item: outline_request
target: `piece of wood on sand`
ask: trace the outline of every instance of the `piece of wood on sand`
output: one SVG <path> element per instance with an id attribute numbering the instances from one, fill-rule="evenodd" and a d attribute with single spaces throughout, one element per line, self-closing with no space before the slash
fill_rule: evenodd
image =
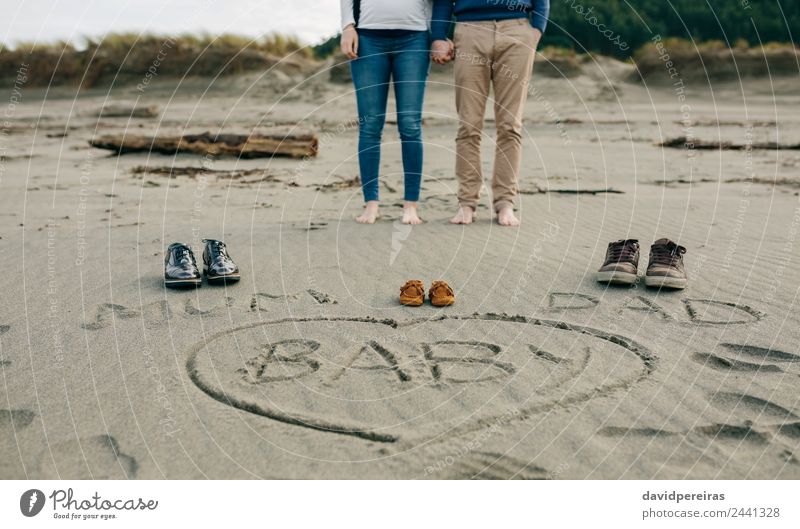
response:
<path id="1" fill-rule="evenodd" d="M 664 142 L 655 145 L 667 148 L 682 148 L 700 150 L 800 150 L 800 143 L 791 144 L 771 142 L 735 143 L 728 141 L 712 141 L 689 138 L 684 136 L 674 138 L 665 140 Z"/>
<path id="2" fill-rule="evenodd" d="M 213 134 L 209 132 L 171 136 L 167 135 L 154 137 L 127 133 L 97 136 L 88 142 L 92 147 L 110 150 L 120 154 L 139 152 L 161 153 L 171 155 L 179 152 L 218 156 L 234 156 L 242 158 L 255 158 L 279 156 L 296 158 L 313 157 L 318 154 L 318 137 L 314 131 L 292 132 L 266 131 L 252 134 Z"/>
<path id="3" fill-rule="evenodd" d="M 157 118 L 161 114 L 158 105 L 153 104 L 144 106 L 133 104 L 119 103 L 117 104 L 107 104 L 97 111 L 96 116 L 103 118 Z"/>

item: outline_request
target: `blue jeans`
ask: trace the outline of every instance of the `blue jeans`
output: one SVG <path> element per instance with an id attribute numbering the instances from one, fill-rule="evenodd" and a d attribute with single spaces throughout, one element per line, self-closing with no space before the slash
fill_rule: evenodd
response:
<path id="1" fill-rule="evenodd" d="M 352 61 L 351 68 L 356 94 L 359 119 L 359 163 L 364 201 L 378 200 L 379 194 L 378 178 L 380 169 L 380 155 L 381 141 L 386 115 L 389 85 L 391 80 L 394 86 L 398 126 L 402 147 L 402 156 L 404 171 L 404 200 L 409 201 L 418 201 L 420 191 L 423 161 L 422 128 L 422 110 L 425 87 L 429 69 L 429 33 L 425 31 L 370 31 L 360 30 L 359 36 L 358 58 Z"/>

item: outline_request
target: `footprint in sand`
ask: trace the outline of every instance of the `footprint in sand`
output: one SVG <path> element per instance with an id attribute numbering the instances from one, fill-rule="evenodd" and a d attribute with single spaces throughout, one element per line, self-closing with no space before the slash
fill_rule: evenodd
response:
<path id="1" fill-rule="evenodd" d="M 39 456 L 38 470 L 30 476 L 37 479 L 131 479 L 135 477 L 139 466 L 135 458 L 121 452 L 119 445 L 114 437 L 107 435 L 97 435 L 53 444 L 43 450 Z"/>
<path id="2" fill-rule="evenodd" d="M 794 439 L 800 439 L 800 423 L 797 415 L 790 410 L 772 402 L 752 395 L 720 391 L 709 396 L 708 400 L 714 408 L 730 414 L 730 419 L 740 424 L 721 423 L 697 426 L 685 431 L 675 431 L 644 427 L 639 428 L 611 426 L 600 429 L 598 434 L 609 437 L 644 438 L 664 438 L 676 436 L 687 437 L 693 435 L 698 435 L 716 440 L 746 441 L 761 444 L 768 444 L 776 434 Z"/>
<path id="3" fill-rule="evenodd" d="M 28 410 L 14 410 L 2 409 L 0 413 L 0 455 L 0 479 L 26 479 L 27 477 L 24 465 L 20 459 L 20 441 L 18 434 L 32 423 L 35 417 L 35 413 Z"/>
<path id="4" fill-rule="evenodd" d="M 739 344 L 721 343 L 721 347 L 730 351 L 726 356 L 709 353 L 698 352 L 693 354 L 692 359 L 703 366 L 720 371 L 730 372 L 734 371 L 762 373 L 784 373 L 788 371 L 776 364 L 781 363 L 786 364 L 800 362 L 800 356 L 774 349 Z"/>
<path id="5" fill-rule="evenodd" d="M 698 353 L 692 354 L 692 359 L 696 362 L 706 367 L 720 371 L 737 371 L 748 372 L 771 373 L 783 373 L 783 371 L 779 366 L 768 364 L 758 364 L 736 360 L 708 353 Z"/>
<path id="6" fill-rule="evenodd" d="M 674 431 L 657 428 L 644 427 L 640 428 L 612 426 L 600 429 L 597 433 L 602 436 L 609 437 L 632 439 L 641 438 L 645 439 L 668 438 L 679 436 L 684 438 L 696 435 L 720 441 L 730 440 L 738 442 L 745 441 L 761 444 L 766 444 L 771 437 L 770 432 L 755 429 L 752 423 L 746 421 L 744 425 L 715 424 L 700 426 L 684 431 Z"/>
<path id="7" fill-rule="evenodd" d="M 10 325 L 0 325 L 0 335 L 4 334 L 10 329 Z M 3 367 L 11 365 L 11 362 L 6 360 L 2 358 L 0 358 L 0 367 Z"/>
<path id="8" fill-rule="evenodd" d="M 794 422 L 792 423 L 786 423 L 781 425 L 776 428 L 777 432 L 782 435 L 798 440 L 800 440 L 800 422 Z"/>
<path id="9" fill-rule="evenodd" d="M 757 359 L 763 359 L 778 362 L 800 362 L 800 356 L 770 348 L 764 348 L 755 346 L 727 343 L 719 344 L 735 353 Z"/>
<path id="10" fill-rule="evenodd" d="M 450 466 L 443 470 L 443 479 L 450 479 L 535 480 L 547 479 L 549 473 L 544 469 L 525 461 L 495 452 L 471 452 L 456 460 Z"/>
<path id="11" fill-rule="evenodd" d="M 743 441 L 752 442 L 758 444 L 767 444 L 772 436 L 767 432 L 756 429 L 750 421 L 745 421 L 743 425 L 719 424 L 715 424 L 693 428 L 691 432 L 709 437 L 715 440 L 729 440 L 738 442 Z"/>
<path id="12" fill-rule="evenodd" d="M 0 433 L 13 435 L 14 432 L 31 424 L 35 416 L 34 412 L 27 410 L 10 410 L 4 409 L 0 411 Z"/>
<path id="13" fill-rule="evenodd" d="M 731 417 L 740 420 L 763 423 L 772 422 L 779 422 L 798 419 L 797 415 L 785 408 L 769 401 L 755 396 L 737 393 L 717 392 L 709 396 L 709 402 L 716 408 L 730 414 Z"/>

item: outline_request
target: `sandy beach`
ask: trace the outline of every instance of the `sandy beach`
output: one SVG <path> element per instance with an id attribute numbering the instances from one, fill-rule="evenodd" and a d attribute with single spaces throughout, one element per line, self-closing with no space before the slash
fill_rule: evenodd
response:
<path id="1" fill-rule="evenodd" d="M 384 136 L 381 182 L 382 218 L 372 227 L 353 222 L 362 205 L 357 159 L 357 124 L 352 84 L 330 82 L 327 67 L 295 74 L 279 70 L 215 79 L 154 80 L 141 90 L 134 85 L 85 90 L 24 87 L 4 112 L 0 241 L 5 277 L 0 315 L 0 478 L 157 478 L 650 479 L 800 479 L 799 311 L 800 150 L 748 147 L 762 142 L 800 143 L 797 77 L 757 78 L 720 82 L 687 79 L 682 87 L 631 81 L 632 65 L 598 57 L 570 77 L 535 75 L 526 109 L 519 230 L 495 224 L 486 192 L 474 226 L 449 225 L 455 209 L 454 140 L 456 127 L 451 68 L 433 67 L 424 110 L 425 165 L 419 227 L 401 225 L 403 164 L 393 114 Z M 274 128 L 317 131 L 320 154 L 307 158 L 240 159 L 179 154 L 115 154 L 88 146 L 97 134 L 247 133 Z M 594 279 L 610 241 L 638 237 L 642 246 L 641 275 L 651 242 L 666 236 L 685 246 L 689 287 L 677 292 L 603 286 Z M 163 287 L 163 251 L 173 240 L 192 244 L 199 259 L 202 237 L 223 238 L 243 273 L 240 284 L 176 292 Z M 400 307 L 396 297 L 406 279 L 447 280 L 457 293 L 453 307 Z M 110 103 L 159 107 L 158 117 L 97 117 L 97 110 Z M 740 150 L 664 148 L 657 144 L 678 137 L 744 145 Z M 483 140 L 485 173 L 490 175 L 494 133 L 490 110 Z"/>

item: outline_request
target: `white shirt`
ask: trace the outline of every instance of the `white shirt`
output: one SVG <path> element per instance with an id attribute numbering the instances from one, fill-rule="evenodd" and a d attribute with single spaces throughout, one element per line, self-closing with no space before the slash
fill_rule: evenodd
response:
<path id="1" fill-rule="evenodd" d="M 429 29 L 431 17 L 433 0 L 361 0 L 360 5 L 361 9 L 359 19 L 358 27 L 366 29 L 399 29 L 425 31 Z M 342 28 L 355 23 L 353 12 L 353 0 L 340 0 L 342 24 Z"/>

